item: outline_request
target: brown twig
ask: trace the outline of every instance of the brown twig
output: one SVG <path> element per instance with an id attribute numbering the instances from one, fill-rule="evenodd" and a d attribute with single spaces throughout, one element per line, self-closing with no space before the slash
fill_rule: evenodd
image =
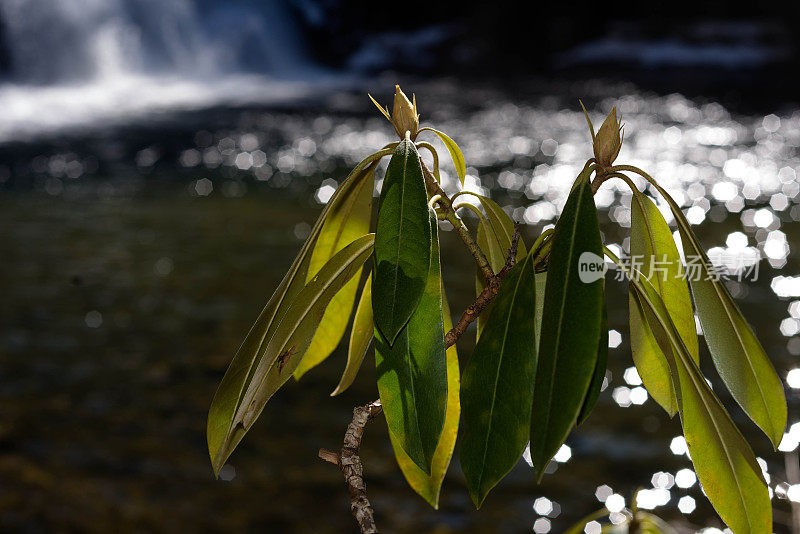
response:
<path id="1" fill-rule="evenodd" d="M 458 322 L 453 327 L 445 336 L 445 346 L 449 348 L 463 335 L 467 328 L 485 309 L 491 302 L 497 294 L 504 278 L 516 263 L 517 251 L 520 234 L 519 229 L 519 225 L 515 224 L 511 247 L 504 266 L 497 274 L 489 278 L 486 286 L 473 303 L 466 308 Z"/>
<path id="2" fill-rule="evenodd" d="M 446 220 L 451 223 L 473 257 L 482 273 L 487 281 L 495 275 L 485 255 L 473 238 L 465 224 L 457 215 L 453 207 L 452 202 L 437 181 L 422 159 L 420 158 L 423 174 L 426 184 L 431 196 L 438 196 L 438 203 L 442 208 Z"/>
<path id="3" fill-rule="evenodd" d="M 364 406 L 356 407 L 353 412 L 353 418 L 346 431 L 341 453 L 322 448 L 317 454 L 320 458 L 339 467 L 343 474 L 350 496 L 352 513 L 362 534 L 372 534 L 378 532 L 374 519 L 374 514 L 366 493 L 366 486 L 363 476 L 363 466 L 359 454 L 359 450 L 365 426 L 372 419 L 382 413 L 382 407 L 379 399 Z M 511 247 L 504 266 L 497 274 L 493 272 L 485 256 L 462 221 L 456 214 L 450 199 L 441 188 L 424 162 L 420 160 L 427 187 L 433 196 L 438 195 L 438 202 L 444 212 L 446 218 L 454 227 L 476 261 L 486 280 L 486 287 L 471 305 L 465 310 L 457 324 L 445 336 L 445 344 L 448 348 L 454 344 L 466 330 L 469 325 L 480 315 L 496 296 L 504 278 L 515 264 L 520 236 L 519 225 L 515 224 Z"/>
<path id="4" fill-rule="evenodd" d="M 378 532 L 374 519 L 373 510 L 366 494 L 366 486 L 363 476 L 363 466 L 358 453 L 366 424 L 383 412 L 380 400 L 376 400 L 366 405 L 354 408 L 353 413 L 353 418 L 345 433 L 342 448 L 339 453 L 325 449 L 320 449 L 318 455 L 322 459 L 338 466 L 342 472 L 349 492 L 351 504 L 351 511 L 362 534 L 377 534 Z"/>

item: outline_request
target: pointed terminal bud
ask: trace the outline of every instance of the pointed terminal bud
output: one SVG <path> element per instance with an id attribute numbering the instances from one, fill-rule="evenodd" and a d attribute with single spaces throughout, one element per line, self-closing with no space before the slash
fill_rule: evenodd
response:
<path id="1" fill-rule="evenodd" d="M 621 132 L 621 122 L 617 120 L 616 109 L 614 107 L 597 132 L 593 142 L 593 149 L 596 161 L 602 167 L 610 167 L 618 155 L 620 151 L 622 143 Z"/>
<path id="2" fill-rule="evenodd" d="M 401 139 L 405 138 L 405 132 L 408 131 L 412 140 L 415 140 L 419 127 L 419 116 L 417 111 L 415 98 L 413 104 L 402 91 L 398 85 L 396 85 L 392 115 L 392 122 L 397 133 Z"/>

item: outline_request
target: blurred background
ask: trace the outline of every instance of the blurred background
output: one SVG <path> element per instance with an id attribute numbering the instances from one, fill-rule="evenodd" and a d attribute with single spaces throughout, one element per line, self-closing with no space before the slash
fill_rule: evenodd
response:
<path id="1" fill-rule="evenodd" d="M 239 343 L 283 274 L 335 186 L 361 158 L 392 140 L 392 129 L 365 96 L 367 92 L 389 105 L 395 82 L 417 97 L 423 122 L 448 132 L 463 148 L 468 168 L 467 188 L 490 195 L 523 224 L 528 241 L 557 217 L 569 186 L 592 151 L 579 97 L 597 125 L 613 105 L 622 113 L 626 135 L 620 161 L 641 166 L 656 176 L 681 203 L 714 262 L 731 274 L 729 286 L 786 382 L 791 426 L 776 452 L 726 393 L 706 355 L 702 367 L 763 463 L 773 497 L 776 533 L 800 532 L 800 400 L 800 254 L 800 113 L 798 87 L 800 5 L 766 1 L 738 12 L 724 2 L 491 2 L 372 4 L 368 7 L 335 0 L 0 0 L 0 529 L 5 532 L 351 532 L 355 529 L 340 472 L 316 458 L 319 447 L 337 448 L 354 406 L 376 398 L 374 366 L 368 358 L 355 385 L 338 398 L 328 396 L 345 364 L 343 350 L 278 394 L 215 481 L 205 447 L 205 417 L 214 391 Z M 618 513 L 640 488 L 638 504 L 666 518 L 681 532 L 719 533 L 723 528 L 696 482 L 677 420 L 669 420 L 643 389 L 630 358 L 625 284 L 609 277 L 610 370 L 595 413 L 568 441 L 538 487 L 523 460 L 477 512 L 471 506 L 456 458 L 444 485 L 439 512 L 431 509 L 408 488 L 395 464 L 383 423 L 369 425 L 362 449 L 369 490 L 379 524 L 388 532 L 559 532 L 599 507 Z M 466 306 L 474 290 L 471 260 L 452 234 L 443 233 L 447 288 L 454 311 Z M 597 195 L 606 243 L 627 247 L 630 193 L 608 182 Z M 455 173 L 441 146 L 445 189 L 456 188 Z"/>

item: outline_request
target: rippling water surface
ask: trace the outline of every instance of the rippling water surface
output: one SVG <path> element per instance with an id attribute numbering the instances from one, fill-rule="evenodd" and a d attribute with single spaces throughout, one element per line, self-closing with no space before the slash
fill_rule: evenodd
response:
<path id="1" fill-rule="evenodd" d="M 374 366 L 367 364 L 353 388 L 340 398 L 327 397 L 345 363 L 341 349 L 299 384 L 289 384 L 273 401 L 216 482 L 212 477 L 204 442 L 205 414 L 215 387 L 238 343 L 287 267 L 324 203 L 352 164 L 392 140 L 390 127 L 360 91 L 311 95 L 279 107 L 211 108 L 198 112 L 145 113 L 126 125 L 100 125 L 80 133 L 0 145 L 0 404 L 0 526 L 17 531 L 218 531 L 341 532 L 353 528 L 339 471 L 315 459 L 317 449 L 339 443 L 353 406 L 375 398 Z M 796 392 L 800 385 L 800 281 L 797 250 L 800 214 L 800 110 L 791 106 L 745 114 L 710 100 L 652 94 L 622 84 L 534 82 L 504 88 L 442 81 L 406 85 L 416 91 L 424 122 L 444 130 L 460 143 L 468 162 L 467 188 L 489 194 L 523 224 L 528 239 L 556 220 L 572 181 L 590 154 L 589 135 L 577 99 L 582 97 L 596 126 L 614 104 L 625 122 L 625 145 L 618 160 L 649 170 L 681 204 L 712 259 L 731 274 L 730 287 L 786 382 L 792 425 L 800 421 Z M 456 460 L 444 487 L 440 511 L 434 512 L 408 489 L 394 463 L 383 424 L 370 425 L 363 445 L 368 485 L 379 520 L 387 531 L 558 532 L 604 504 L 618 512 L 640 487 L 639 504 L 660 514 L 686 533 L 720 525 L 694 478 L 676 420 L 669 420 L 641 386 L 628 349 L 626 285 L 609 277 L 610 360 L 607 386 L 592 417 L 569 440 L 539 487 L 524 461 L 490 495 L 480 513 L 472 510 Z M 792 502 L 800 502 L 797 456 L 800 424 L 790 427 L 778 453 L 732 403 L 706 357 L 702 366 L 763 462 L 774 496 L 775 532 L 790 532 Z M 625 250 L 630 219 L 630 191 L 612 181 L 597 194 L 606 242 Z M 446 280 L 454 310 L 466 306 L 473 290 L 470 260 L 452 234 L 443 234 Z M 451 192 L 458 187 L 445 148 L 441 147 L 443 184 Z"/>

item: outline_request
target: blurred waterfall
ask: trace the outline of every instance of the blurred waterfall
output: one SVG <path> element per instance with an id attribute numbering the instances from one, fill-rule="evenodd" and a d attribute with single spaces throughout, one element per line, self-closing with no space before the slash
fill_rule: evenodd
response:
<path id="1" fill-rule="evenodd" d="M 273 0 L 0 0 L 0 51 L 7 68 L 0 79 L 0 109 L 5 110 L 0 123 L 0 140 L 29 137 L 66 129 L 139 118 L 148 112 L 243 103 L 266 103 L 302 96 L 308 84 L 328 75 L 309 60 L 303 47 L 303 37 L 286 3 Z"/>

